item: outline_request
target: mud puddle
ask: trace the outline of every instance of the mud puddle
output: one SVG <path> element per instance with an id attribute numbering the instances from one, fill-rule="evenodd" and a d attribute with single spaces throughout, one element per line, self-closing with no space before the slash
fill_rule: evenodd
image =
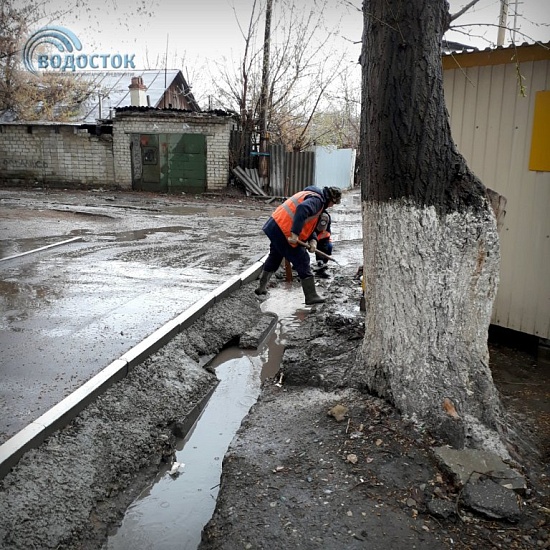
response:
<path id="1" fill-rule="evenodd" d="M 203 217 L 213 218 L 226 217 L 233 217 L 238 210 L 238 216 L 254 219 L 265 217 L 265 212 L 259 209 L 258 210 L 242 205 L 237 206 L 233 205 L 225 207 L 219 205 L 211 206 L 202 204 L 195 206 L 188 206 L 172 207 L 166 210 L 169 214 L 176 215 L 197 215 Z"/>
<path id="2" fill-rule="evenodd" d="M 202 529 L 212 516 L 218 494 L 223 458 L 243 419 L 259 396 L 261 384 L 265 379 L 274 377 L 278 371 L 284 350 L 284 336 L 287 331 L 296 329 L 308 313 L 308 309 L 300 309 L 303 298 L 301 291 L 284 282 L 270 293 L 270 298 L 262 304 L 262 311 L 276 313 L 279 319 L 275 327 L 258 350 L 245 350 L 235 347 L 228 348 L 216 356 L 208 365 L 216 370 L 219 383 L 193 426 L 184 438 L 178 442 L 177 449 L 172 464 L 167 464 L 128 509 L 120 527 L 110 535 L 102 550 L 126 550 L 138 548 L 142 550 L 196 550 L 200 542 Z"/>

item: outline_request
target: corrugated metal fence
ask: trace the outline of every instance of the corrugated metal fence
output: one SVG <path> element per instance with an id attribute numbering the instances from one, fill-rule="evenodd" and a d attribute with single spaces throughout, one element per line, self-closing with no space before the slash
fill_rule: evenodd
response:
<path id="1" fill-rule="evenodd" d="M 270 194 L 274 196 L 283 196 L 288 197 L 310 185 L 314 185 L 315 181 L 315 152 L 286 152 L 283 145 L 272 145 L 269 147 L 270 161 Z"/>
<path id="2" fill-rule="evenodd" d="M 309 151 L 301 153 L 287 152 L 282 145 L 270 145 L 269 150 L 269 173 L 270 193 L 275 196 L 282 197 L 289 197 L 308 186 L 315 184 L 315 153 Z"/>
<path id="3" fill-rule="evenodd" d="M 285 152 L 283 145 L 271 145 L 269 149 L 270 157 L 270 194 L 277 196 L 289 196 L 301 190 L 310 185 L 316 185 L 320 187 L 329 186 L 335 186 L 343 189 L 347 189 L 353 186 L 353 177 L 355 166 L 355 149 L 339 149 L 323 147 L 313 147 L 309 150 L 304 152 Z"/>
<path id="4" fill-rule="evenodd" d="M 316 185 L 322 187 L 326 185 L 334 186 L 344 189 L 350 188 L 353 184 L 353 177 L 355 162 L 355 150 L 340 150 L 315 147 L 308 151 L 300 152 L 287 152 L 283 145 L 270 145 L 268 150 L 269 156 L 269 189 L 266 190 L 268 195 L 279 197 L 288 197 L 309 186 Z M 239 164 L 241 168 L 256 169 L 257 164 L 243 162 Z"/>
<path id="5" fill-rule="evenodd" d="M 269 160 L 269 170 L 270 192 L 273 196 L 290 196 L 286 191 L 285 160 L 285 153 L 283 145 L 269 145 L 269 151 L 270 155 Z"/>

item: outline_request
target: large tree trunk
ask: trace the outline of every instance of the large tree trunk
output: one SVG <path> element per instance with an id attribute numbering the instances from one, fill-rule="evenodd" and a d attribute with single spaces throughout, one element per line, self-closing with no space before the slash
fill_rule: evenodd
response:
<path id="1" fill-rule="evenodd" d="M 482 447 L 507 455 L 499 435 L 502 416 L 501 404 L 489 370 L 487 341 L 492 305 L 497 290 L 499 267 L 499 243 L 496 221 L 484 186 L 468 168 L 452 141 L 443 92 L 440 43 L 448 22 L 448 6 L 446 0 L 364 0 L 363 75 L 363 97 L 361 141 L 361 164 L 366 290 L 366 334 L 362 349 L 363 369 L 355 374 L 369 390 L 391 401 L 406 416 L 427 427 L 430 431 L 455 447 Z"/>

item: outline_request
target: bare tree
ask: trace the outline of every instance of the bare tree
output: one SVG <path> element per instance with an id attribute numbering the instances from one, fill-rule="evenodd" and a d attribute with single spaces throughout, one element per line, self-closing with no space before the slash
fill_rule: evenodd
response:
<path id="1" fill-rule="evenodd" d="M 488 364 L 488 328 L 499 276 L 499 242 L 496 219 L 485 187 L 471 171 L 453 143 L 443 93 L 441 55 L 441 41 L 450 21 L 447 1 L 402 0 L 365 0 L 362 58 L 361 179 L 362 183 L 364 258 L 366 289 L 366 334 L 362 349 L 362 365 L 353 372 L 354 382 L 393 402 L 403 414 L 417 421 L 455 447 L 488 447 L 504 456 L 508 453 L 502 441 L 503 419 L 501 406 Z"/>
<path id="2" fill-rule="evenodd" d="M 0 10 L 0 111 L 11 110 L 15 108 L 17 104 L 18 90 L 21 86 L 21 76 L 19 72 L 20 66 L 21 37 L 27 33 L 28 25 L 28 20 L 33 10 L 28 6 L 24 8 L 17 8 L 12 2 L 2 3 Z"/>
<path id="3" fill-rule="evenodd" d="M 91 80 L 83 78 L 78 74 L 45 72 L 36 75 L 24 69 L 22 61 L 22 53 L 25 42 L 35 26 L 45 26 L 53 22 L 62 21 L 65 15 L 74 11 L 83 11 L 88 19 L 95 20 L 94 8 L 82 0 L 69 0 L 60 8 L 46 0 L 29 0 L 25 2 L 14 0 L 4 0 L 0 5 L 0 114 L 7 113 L 19 120 L 41 120 L 62 121 L 70 119 L 78 113 L 79 107 L 88 97 L 98 91 L 97 87 Z M 144 0 L 139 0 L 133 9 L 147 17 L 153 16 L 151 4 L 146 4 Z M 112 8 L 116 8 L 116 1 L 112 0 L 106 3 Z M 120 20 L 124 19 L 121 13 Z"/>
<path id="4" fill-rule="evenodd" d="M 501 0 L 492 5 L 496 5 L 500 4 L 500 11 L 498 20 L 493 23 L 484 22 L 464 24 L 460 23 L 462 15 L 476 7 L 480 0 L 471 0 L 450 16 L 450 22 L 448 30 L 462 35 L 469 40 L 481 41 L 485 42 L 487 47 L 503 45 L 506 36 L 512 45 L 517 41 L 539 42 L 528 33 L 522 32 L 519 27 L 519 22 L 527 23 L 533 31 L 537 27 L 548 29 L 550 24 L 545 22 L 529 20 L 525 14 L 518 11 L 518 3 L 509 2 L 508 0 Z M 458 24 L 453 23 L 458 19 Z M 489 34 L 495 36 L 488 37 Z"/>
<path id="5" fill-rule="evenodd" d="M 6 0 L 0 8 L 0 67 L 0 112 L 9 112 L 12 117 L 24 120 L 65 120 L 71 118 L 76 112 L 79 106 L 94 90 L 94 85 L 79 78 L 56 74 L 33 75 L 22 67 L 21 54 L 24 42 L 32 25 L 46 17 L 44 1 L 31 2 L 21 7 L 13 0 Z M 56 15 L 61 16 L 64 12 L 59 11 Z"/>
<path id="6" fill-rule="evenodd" d="M 359 145 L 360 121 L 360 83 L 355 83 L 355 66 L 350 70 L 339 74 L 339 83 L 334 92 L 326 95 L 326 104 L 321 111 L 314 114 L 309 133 L 311 141 L 318 145 L 331 145 L 341 148 L 347 148 L 358 149 Z"/>
<path id="7" fill-rule="evenodd" d="M 338 22 L 333 22 L 333 27 L 327 28 L 325 21 L 326 0 L 316 0 L 307 8 L 296 0 L 276 0 L 273 6 L 267 93 L 268 131 L 272 142 L 282 143 L 289 149 L 302 149 L 312 142 L 308 133 L 313 117 L 323 104 L 323 98 L 329 89 L 336 81 L 340 72 L 346 68 L 341 55 L 331 48 Z M 241 127 L 245 134 L 254 132 L 259 118 L 262 76 L 263 47 L 264 41 L 262 25 L 265 6 L 258 0 L 254 0 L 248 24 L 245 28 L 240 27 L 244 43 L 243 53 L 237 65 L 225 59 L 217 65 L 220 76 L 214 84 L 217 98 L 225 108 L 237 111 L 240 115 Z"/>

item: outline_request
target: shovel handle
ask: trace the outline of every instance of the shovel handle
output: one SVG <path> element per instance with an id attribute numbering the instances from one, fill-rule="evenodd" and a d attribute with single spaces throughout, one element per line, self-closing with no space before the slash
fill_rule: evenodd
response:
<path id="1" fill-rule="evenodd" d="M 338 264 L 338 262 L 331 256 L 321 251 L 317 250 L 315 250 L 315 254 L 317 254 L 326 259 L 329 260 L 333 261 Z M 297 239 L 297 244 L 304 247 L 309 248 L 309 244 L 305 243 L 304 241 L 298 240 Z"/>

